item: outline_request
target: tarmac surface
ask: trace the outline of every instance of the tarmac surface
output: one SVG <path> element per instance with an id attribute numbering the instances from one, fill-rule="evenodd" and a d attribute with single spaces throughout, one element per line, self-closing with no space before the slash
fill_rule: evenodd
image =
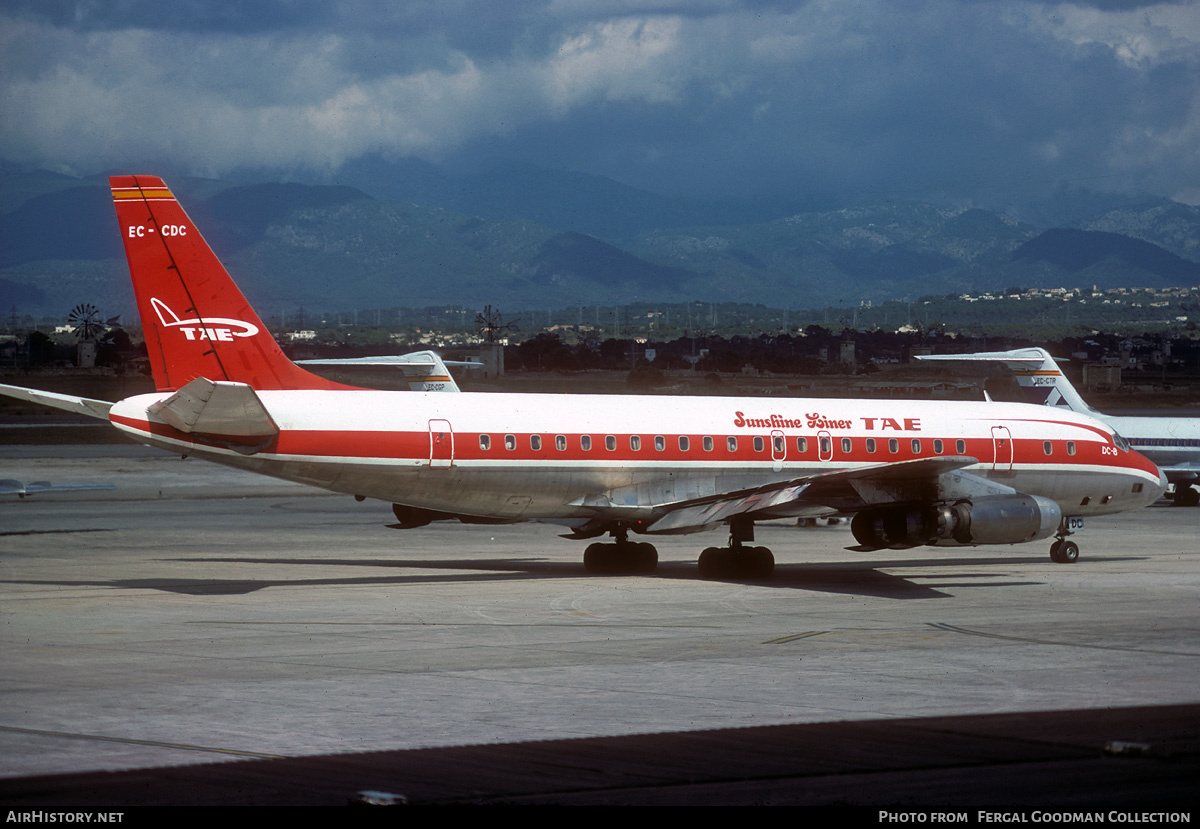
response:
<path id="1" fill-rule="evenodd" d="M 1200 794 L 1200 510 L 1167 506 L 1088 521 L 1076 565 L 1053 564 L 1047 540 L 1016 546 L 856 552 L 846 525 L 802 529 L 784 522 L 758 526 L 756 542 L 775 551 L 777 570 L 770 582 L 701 581 L 694 565 L 700 548 L 725 542 L 721 533 L 657 538 L 660 569 L 649 577 L 597 577 L 583 572 L 583 543 L 560 539 L 549 525 L 473 526 L 446 523 L 397 531 L 389 508 L 130 446 L 0 446 L 0 479 L 114 487 L 0 497 L 0 800 L 6 808 L 344 804 L 365 789 L 403 795 L 412 803 L 909 804 L 1193 808 Z"/>

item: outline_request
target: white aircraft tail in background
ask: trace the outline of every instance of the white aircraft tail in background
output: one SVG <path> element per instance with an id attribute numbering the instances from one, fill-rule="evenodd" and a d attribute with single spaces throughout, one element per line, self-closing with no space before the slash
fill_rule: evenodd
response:
<path id="1" fill-rule="evenodd" d="M 1197 506 L 1200 499 L 1200 418 L 1171 416 L 1166 414 L 1155 416 L 1125 416 L 1100 413 L 1086 403 L 1062 372 L 1055 358 L 1042 348 L 1025 348 L 1010 351 L 916 356 L 917 360 L 995 362 L 1002 363 L 1010 368 L 1028 402 L 1067 409 L 1092 416 L 1106 423 L 1123 436 L 1133 447 L 1158 465 L 1174 488 L 1173 499 L 1180 506 Z"/>
<path id="2" fill-rule="evenodd" d="M 351 358 L 324 358 L 299 360 L 295 362 L 301 366 L 324 367 L 337 369 L 374 368 L 395 368 L 404 374 L 411 391 L 458 393 L 460 389 L 448 370 L 449 365 L 468 368 L 483 368 L 483 363 L 466 361 L 445 361 L 435 352 L 427 350 L 400 355 Z"/>

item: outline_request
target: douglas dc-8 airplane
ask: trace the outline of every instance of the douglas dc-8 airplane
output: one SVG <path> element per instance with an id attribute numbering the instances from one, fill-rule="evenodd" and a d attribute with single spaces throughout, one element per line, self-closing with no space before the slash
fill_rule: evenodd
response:
<path id="1" fill-rule="evenodd" d="M 1067 537 L 1089 516 L 1139 508 L 1157 500 L 1166 485 L 1158 469 L 1105 424 L 1084 415 L 1025 404 L 859 400 L 420 392 L 352 388 L 315 376 L 287 359 L 161 178 L 122 175 L 109 179 L 158 391 L 110 403 L 13 387 L 0 392 L 107 419 L 138 441 L 223 464 L 393 504 L 401 526 L 419 526 L 441 518 L 483 523 L 537 520 L 561 525 L 577 540 L 610 535 L 614 542 L 590 544 L 583 561 L 592 573 L 650 572 L 658 561 L 653 545 L 630 541 L 630 533 L 685 533 L 728 524 L 729 545 L 705 549 L 699 561 L 703 576 L 766 578 L 775 566 L 771 551 L 753 544 L 755 521 L 840 511 L 853 514 L 852 535 L 866 549 L 945 545 L 1011 544 L 1056 536 L 1050 555 L 1057 562 L 1075 561 L 1079 547 Z"/>

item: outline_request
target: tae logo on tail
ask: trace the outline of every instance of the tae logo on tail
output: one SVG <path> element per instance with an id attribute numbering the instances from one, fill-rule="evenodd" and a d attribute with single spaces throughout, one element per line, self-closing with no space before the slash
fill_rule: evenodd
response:
<path id="1" fill-rule="evenodd" d="M 232 341 L 234 337 L 252 337 L 260 331 L 256 325 L 243 321 L 229 318 L 181 319 L 162 300 L 152 297 L 150 301 L 162 325 L 168 328 L 177 328 L 182 331 L 187 340 L 193 341 L 204 340 Z"/>

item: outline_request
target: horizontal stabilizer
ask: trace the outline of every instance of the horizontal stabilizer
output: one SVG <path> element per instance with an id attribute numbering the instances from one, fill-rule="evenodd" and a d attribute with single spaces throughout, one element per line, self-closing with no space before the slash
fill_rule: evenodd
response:
<path id="1" fill-rule="evenodd" d="M 21 387 L 0 384 L 0 394 L 10 397 L 49 406 L 102 420 L 108 420 L 108 414 L 113 404 L 110 402 L 60 394 Z"/>
<path id="2" fill-rule="evenodd" d="M 981 352 L 961 354 L 913 355 L 914 359 L 925 362 L 999 362 L 1016 365 L 1040 366 L 1048 360 L 1053 364 L 1054 360 L 1043 349 L 1031 348 L 1000 352 Z"/>
<path id="3" fill-rule="evenodd" d="M 196 378 L 170 397 L 149 407 L 149 411 L 182 432 L 232 439 L 242 438 L 267 439 L 279 434 L 279 429 L 252 387 L 242 383 L 223 381 L 214 382 L 204 378 Z"/>

